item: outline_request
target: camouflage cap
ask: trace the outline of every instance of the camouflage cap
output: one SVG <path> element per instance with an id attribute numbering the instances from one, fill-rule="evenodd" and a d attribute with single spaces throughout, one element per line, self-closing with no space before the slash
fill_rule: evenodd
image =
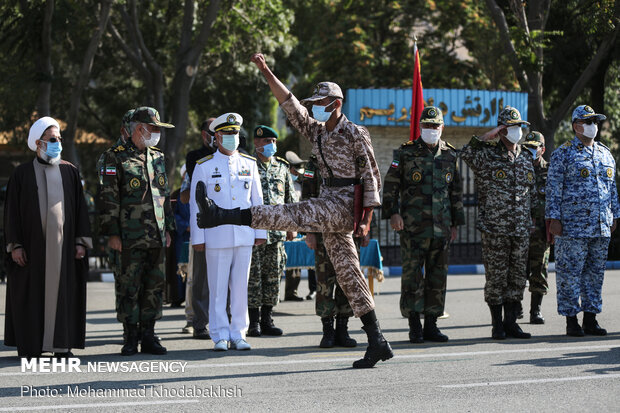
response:
<path id="1" fill-rule="evenodd" d="M 254 133 L 254 138 L 273 138 L 278 139 L 278 135 L 276 131 L 272 128 L 264 125 L 260 125 L 255 128 Z"/>
<path id="2" fill-rule="evenodd" d="M 440 109 L 436 107 L 432 106 L 428 106 L 423 109 L 420 119 L 420 123 L 437 124 L 444 124 L 443 115 Z"/>
<path id="3" fill-rule="evenodd" d="M 128 132 L 130 128 L 130 123 L 133 113 L 134 115 L 135 109 L 130 109 L 130 110 L 126 112 L 122 118 L 121 125 L 121 127 L 125 128 Z"/>
<path id="4" fill-rule="evenodd" d="M 514 126 L 515 125 L 529 125 L 530 123 L 526 121 L 522 120 L 520 112 L 517 109 L 510 106 L 505 106 L 498 115 L 497 124 L 500 125 Z"/>
<path id="5" fill-rule="evenodd" d="M 312 96 L 301 101 L 303 103 L 307 102 L 311 102 L 322 99 L 326 97 L 333 97 L 341 99 L 344 99 L 343 94 L 340 87 L 336 83 L 330 82 L 321 82 L 316 85 Z"/>
<path id="6" fill-rule="evenodd" d="M 575 122 L 575 120 L 583 120 L 594 119 L 598 122 L 606 119 L 606 115 L 595 113 L 593 109 L 589 106 L 585 105 L 580 105 L 575 108 L 572 114 L 572 122 Z"/>
<path id="7" fill-rule="evenodd" d="M 130 119 L 133 122 L 138 122 L 152 125 L 157 126 L 161 128 L 174 128 L 174 125 L 166 123 L 161 122 L 159 114 L 157 110 L 151 107 L 137 107 Z"/>
<path id="8" fill-rule="evenodd" d="M 534 147 L 538 147 L 540 146 L 545 147 L 545 139 L 543 135 L 539 132 L 537 131 L 531 131 L 526 135 L 524 140 L 523 145 Z"/>

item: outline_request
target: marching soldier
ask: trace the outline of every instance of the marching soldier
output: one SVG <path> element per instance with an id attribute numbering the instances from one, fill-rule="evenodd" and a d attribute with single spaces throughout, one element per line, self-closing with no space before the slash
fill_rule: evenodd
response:
<path id="1" fill-rule="evenodd" d="M 383 202 L 383 218 L 390 218 L 391 227 L 400 234 L 403 269 L 400 306 L 402 315 L 408 318 L 410 327 L 409 338 L 411 343 L 421 343 L 425 340 L 440 342 L 448 341 L 448 337 L 440 332 L 436 324 L 437 319 L 444 311 L 448 266 L 449 244 L 456 239 L 458 225 L 464 225 L 464 216 L 462 198 L 462 180 L 457 163 L 457 153 L 454 147 L 440 138 L 443 128 L 443 116 L 440 109 L 430 106 L 423 109 L 420 121 L 421 129 L 421 139 L 405 143 L 401 146 L 386 175 Z M 420 321 L 420 313 L 424 313 L 424 330 Z"/>
<path id="2" fill-rule="evenodd" d="M 139 335 L 138 322 L 141 326 L 141 352 L 161 355 L 166 353 L 166 348 L 162 346 L 154 332 L 155 321 L 161 318 L 163 293 L 165 281 L 164 264 L 165 247 L 170 247 L 170 231 L 175 230 L 175 222 L 170 205 L 168 181 L 165 168 L 164 154 L 155 146 L 160 138 L 160 128 L 173 128 L 173 125 L 161 122 L 157 111 L 149 107 L 138 107 L 130 118 L 130 137 L 126 142 L 105 153 L 103 165 L 99 171 L 101 184 L 99 210 L 101 234 L 109 237 L 108 246 L 117 253 L 120 259 L 115 279 L 117 319 L 123 323 L 125 329 L 124 344 L 121 355 L 132 355 L 136 353 Z"/>
<path id="3" fill-rule="evenodd" d="M 218 151 L 198 161 L 191 180 L 190 204 L 191 242 L 196 252 L 205 251 L 206 257 L 209 292 L 209 311 L 210 333 L 216 351 L 225 351 L 229 348 L 240 350 L 250 350 L 251 346 L 245 339 L 245 334 L 248 327 L 248 282 L 252 253 L 252 246 L 264 244 L 267 237 L 266 231 L 237 225 L 225 225 L 207 229 L 197 226 L 196 217 L 198 210 L 196 202 L 196 186 L 206 188 L 206 193 L 212 201 L 222 208 L 247 208 L 263 204 L 263 197 L 256 159 L 237 150 L 239 143 L 239 133 L 243 118 L 237 113 L 226 113 L 217 118 L 210 124 L 209 129 L 214 135 L 218 145 Z M 230 320 L 226 310 L 229 288 L 230 290 Z"/>
<path id="4" fill-rule="evenodd" d="M 248 308 L 250 323 L 247 336 L 259 336 L 263 335 L 276 336 L 282 335 L 282 330 L 274 325 L 272 318 L 272 310 L 279 300 L 280 278 L 286 264 L 286 254 L 284 246 L 284 239 L 292 240 L 296 234 L 291 232 L 277 231 L 267 231 L 267 243 L 253 247 L 252 258 L 248 288 Z M 278 136 L 275 130 L 267 126 L 259 125 L 254 131 L 254 140 L 256 151 L 257 163 L 265 205 L 274 205 L 297 202 L 298 198 L 289 169 L 289 162 L 275 155 L 277 150 L 276 143 Z"/>
<path id="5" fill-rule="evenodd" d="M 327 251 L 334 265 L 339 283 L 346 295 L 356 316 L 360 317 L 369 342 L 364 358 L 353 363 L 353 368 L 372 368 L 379 360 L 386 360 L 393 357 L 392 349 L 381 332 L 374 309 L 374 301 L 361 270 L 352 235 L 363 237 L 369 232 L 373 208 L 380 205 L 379 193 L 381 182 L 368 131 L 349 121 L 341 112 L 343 96 L 339 86 L 331 82 L 322 82 L 317 85 L 314 95 L 305 101 L 312 104 L 313 119 L 306 109 L 269 69 L 262 54 L 254 54 L 252 59 L 267 80 L 271 90 L 292 123 L 313 145 L 313 152 L 317 157 L 324 181 L 324 185 L 319 198 L 292 204 L 255 206 L 243 209 L 224 209 L 206 197 L 204 185 L 198 187 L 196 197 L 200 206 L 199 226 L 204 228 L 227 224 L 247 225 L 256 228 L 311 232 L 322 232 Z M 355 191 L 364 210 L 360 212 L 359 225 L 354 218 Z"/>
<path id="6" fill-rule="evenodd" d="M 522 119 L 518 110 L 506 105 L 498 115 L 498 126 L 480 137 L 474 136 L 461 152 L 461 157 L 474 172 L 478 193 L 478 228 L 482 234 L 482 252 L 485 269 L 485 300 L 490 308 L 492 319 L 492 339 L 505 339 L 506 335 L 516 338 L 531 338 L 530 334 L 522 331 L 516 321 L 518 316 L 526 282 L 526 272 L 530 231 L 532 227 L 532 211 L 535 207 L 536 199 L 533 160 L 530 151 L 524 151 L 518 143 L 522 136 L 521 126 L 530 124 Z M 502 322 L 502 305 L 504 312 L 504 319 Z M 499 141 L 492 140 L 499 137 Z"/>
<path id="7" fill-rule="evenodd" d="M 541 312 L 541 307 L 543 296 L 546 295 L 548 290 L 547 273 L 550 251 L 550 245 L 547 240 L 546 228 L 544 216 L 545 214 L 545 191 L 547 179 L 548 166 L 548 162 L 544 160 L 542 156 L 545 151 L 545 141 L 544 137 L 540 132 L 532 131 L 525 138 L 524 147 L 531 152 L 534 160 L 534 167 L 536 182 L 537 198 L 537 205 L 534 211 L 534 217 L 536 221 L 535 229 L 530 235 L 530 242 L 528 256 L 528 270 L 527 275 L 529 282 L 529 290 L 531 294 L 530 324 L 544 324 L 545 321 Z"/>

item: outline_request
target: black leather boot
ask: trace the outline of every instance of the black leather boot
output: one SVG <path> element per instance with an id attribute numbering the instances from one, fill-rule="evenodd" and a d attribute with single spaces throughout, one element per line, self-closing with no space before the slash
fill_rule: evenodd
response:
<path id="1" fill-rule="evenodd" d="M 567 316 L 566 319 L 567 326 L 566 327 L 566 334 L 569 336 L 577 337 L 581 337 L 585 336 L 584 330 L 581 327 L 578 322 L 577 316 Z"/>
<path id="2" fill-rule="evenodd" d="M 506 335 L 502 319 L 502 304 L 494 305 L 489 304 L 489 306 L 492 318 L 492 338 L 496 340 L 502 340 L 506 338 Z"/>
<path id="3" fill-rule="evenodd" d="M 335 343 L 334 317 L 322 317 L 321 320 L 323 327 L 323 336 L 319 345 L 320 348 L 330 348 L 334 347 Z"/>
<path id="4" fill-rule="evenodd" d="M 163 355 L 167 353 L 167 349 L 160 344 L 159 338 L 155 335 L 154 330 L 155 321 L 149 321 L 149 322 L 141 323 L 144 325 L 141 343 L 141 352 L 150 354 L 159 355 Z"/>
<path id="5" fill-rule="evenodd" d="M 589 312 L 584 312 L 583 323 L 583 330 L 585 334 L 599 336 L 605 336 L 607 333 L 606 329 L 601 328 L 598 323 L 596 319 L 596 314 Z"/>
<path id="6" fill-rule="evenodd" d="M 211 228 L 225 224 L 250 226 L 251 222 L 251 214 L 249 209 L 240 210 L 240 208 L 230 209 L 225 209 L 218 206 L 210 199 L 206 197 L 206 188 L 203 182 L 199 181 L 196 188 L 196 201 L 199 211 L 197 215 L 197 226 L 200 228 Z"/>
<path id="7" fill-rule="evenodd" d="M 425 314 L 424 319 L 424 323 L 423 338 L 426 340 L 436 342 L 447 342 L 449 338 L 439 330 L 436 324 L 437 320 L 437 316 Z"/>
<path id="8" fill-rule="evenodd" d="M 348 329 L 348 317 L 341 316 L 336 318 L 335 342 L 338 346 L 351 348 L 356 347 L 357 343 L 354 339 L 349 336 Z"/>
<path id="9" fill-rule="evenodd" d="M 124 344 L 121 350 L 121 355 L 126 356 L 130 356 L 136 354 L 138 351 L 138 337 L 139 333 L 137 324 L 132 324 L 124 323 L 124 334 L 123 338 Z"/>
<path id="10" fill-rule="evenodd" d="M 380 329 L 379 322 L 377 321 L 364 326 L 362 328 L 367 334 L 369 344 L 363 359 L 358 360 L 353 363 L 353 368 L 372 368 L 379 360 L 384 361 L 393 357 L 393 353 L 389 343 L 382 334 Z"/>
<path id="11" fill-rule="evenodd" d="M 258 308 L 248 308 L 249 318 L 249 327 L 247 332 L 247 336 L 256 337 L 261 336 L 260 321 L 260 314 Z"/>
<path id="12" fill-rule="evenodd" d="M 523 339 L 527 339 L 531 338 L 531 334 L 523 332 L 519 325 L 518 325 L 516 321 L 518 316 L 520 307 L 518 302 L 509 302 L 504 304 L 504 328 L 506 336 L 510 337 Z"/>
<path id="13" fill-rule="evenodd" d="M 262 335 L 273 336 L 280 336 L 284 333 L 281 329 L 276 327 L 272 319 L 272 306 L 263 305 L 261 308 L 261 317 L 260 326 Z"/>
<path id="14" fill-rule="evenodd" d="M 541 313 L 541 306 L 543 295 L 538 293 L 532 293 L 531 296 L 530 322 L 530 324 L 544 324 L 545 321 Z"/>
<path id="15" fill-rule="evenodd" d="M 420 321 L 420 313 L 415 312 L 410 315 L 408 319 L 409 323 L 409 341 L 412 343 L 422 343 L 424 342 L 422 325 Z"/>

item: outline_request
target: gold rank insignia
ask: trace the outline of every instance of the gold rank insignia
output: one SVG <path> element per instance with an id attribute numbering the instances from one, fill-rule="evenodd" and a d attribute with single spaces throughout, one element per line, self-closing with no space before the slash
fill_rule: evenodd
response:
<path id="1" fill-rule="evenodd" d="M 416 171 L 412 174 L 412 178 L 413 182 L 420 182 L 422 178 L 422 174 L 418 171 Z"/>
<path id="2" fill-rule="evenodd" d="M 533 174 L 530 172 L 527 173 L 527 178 L 528 182 L 531 182 L 529 183 L 533 182 Z"/>
<path id="3" fill-rule="evenodd" d="M 612 178 L 613 174 L 613 172 L 612 168 L 607 168 L 606 173 L 608 178 Z"/>
<path id="4" fill-rule="evenodd" d="M 214 188 L 215 192 L 220 192 L 221 188 L 219 184 L 216 184 Z"/>
<path id="5" fill-rule="evenodd" d="M 499 170 L 495 173 L 495 177 L 498 179 L 504 179 L 506 178 L 506 174 L 505 171 L 501 170 Z"/>
<path id="6" fill-rule="evenodd" d="M 158 182 L 161 187 L 163 187 L 165 183 L 165 179 L 163 175 L 160 175 L 158 178 Z"/>
<path id="7" fill-rule="evenodd" d="M 140 187 L 140 181 L 139 179 L 134 177 L 134 178 L 131 179 L 129 183 L 131 188 L 135 189 Z"/>
<path id="8" fill-rule="evenodd" d="M 445 176 L 445 179 L 447 183 L 448 183 L 452 182 L 453 176 L 451 172 L 447 172 Z"/>
<path id="9" fill-rule="evenodd" d="M 584 168 L 580 170 L 580 173 L 581 177 L 585 178 L 589 177 L 590 173 L 590 171 L 586 168 Z"/>

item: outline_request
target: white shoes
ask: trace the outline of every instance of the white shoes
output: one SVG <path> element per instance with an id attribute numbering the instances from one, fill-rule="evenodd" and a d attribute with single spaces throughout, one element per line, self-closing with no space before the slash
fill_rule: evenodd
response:
<path id="1" fill-rule="evenodd" d="M 242 350 L 250 350 L 251 348 L 250 344 L 245 340 L 243 339 L 239 339 L 231 342 L 231 349 Z"/>
<path id="2" fill-rule="evenodd" d="M 213 350 L 216 351 L 227 351 L 228 349 L 228 341 L 221 339 L 223 340 L 219 340 L 214 346 Z"/>

